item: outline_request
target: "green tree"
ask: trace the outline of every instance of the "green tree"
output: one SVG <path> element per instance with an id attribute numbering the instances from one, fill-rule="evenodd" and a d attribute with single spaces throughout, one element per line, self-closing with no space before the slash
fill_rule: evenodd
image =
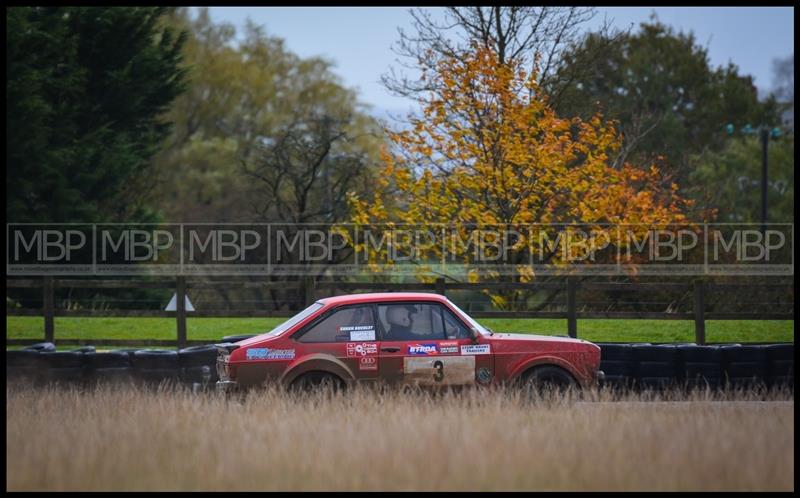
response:
<path id="1" fill-rule="evenodd" d="M 248 21 L 239 39 L 234 27 L 226 23 L 213 23 L 206 8 L 194 16 L 189 9 L 178 9 L 171 18 L 173 25 L 191 32 L 185 50 L 186 63 L 191 69 L 189 90 L 175 101 L 168 115 L 176 124 L 167 147 L 156 159 L 157 177 L 156 201 L 170 221 L 295 221 L 308 215 L 294 193 L 299 186 L 292 183 L 292 178 L 300 182 L 312 164 L 295 156 L 283 163 L 271 156 L 278 150 L 287 151 L 285 137 L 290 136 L 299 140 L 314 140 L 314 133 L 303 137 L 303 130 L 317 130 L 321 118 L 336 124 L 338 138 L 330 153 L 363 156 L 365 162 L 378 162 L 380 132 L 375 122 L 358 102 L 355 92 L 344 87 L 334 73 L 330 62 L 320 58 L 301 58 L 286 49 L 283 40 L 267 35 L 262 27 Z M 329 171 L 325 168 L 336 161 L 324 161 L 317 174 L 307 206 L 326 203 L 323 181 L 335 183 L 338 169 Z M 336 217 L 342 217 L 346 202 L 337 198 Z M 369 175 L 369 168 L 360 168 L 358 177 Z M 291 167 L 288 172 L 276 166 L 280 163 Z M 281 180 L 273 185 L 264 178 Z"/>
<path id="2" fill-rule="evenodd" d="M 654 19 L 640 25 L 639 31 L 627 34 L 610 47 L 602 34 L 591 33 L 564 55 L 563 71 L 568 73 L 572 65 L 586 67 L 588 58 L 593 59 L 593 71 L 579 73 L 561 94 L 557 107 L 559 114 L 578 116 L 586 119 L 598 111 L 608 118 L 618 121 L 618 127 L 624 136 L 624 142 L 614 162 L 619 166 L 626 161 L 641 163 L 657 160 L 663 163 L 662 167 L 682 188 L 689 189 L 691 184 L 686 180 L 693 170 L 691 158 L 704 151 L 720 151 L 726 144 L 725 124 L 732 123 L 738 128 L 746 124 L 777 124 L 779 119 L 777 107 L 773 99 L 760 103 L 751 76 L 740 75 L 736 65 L 714 68 L 710 64 L 706 48 L 698 45 L 692 33 L 677 32 Z M 595 49 L 597 45 L 609 46 L 609 50 L 601 52 Z"/>
<path id="3" fill-rule="evenodd" d="M 716 208 L 716 221 L 725 222 L 759 223 L 761 219 L 761 188 L 762 146 L 759 136 L 729 138 L 722 150 L 717 152 L 707 151 L 692 158 L 695 167 L 690 176 L 690 183 L 707 187 L 696 191 L 697 202 Z M 768 217 L 768 222 L 793 222 L 794 158 L 794 138 L 792 134 L 775 139 L 771 139 L 769 144 Z"/>
<path id="4" fill-rule="evenodd" d="M 14 222 L 85 222 L 153 219 L 154 214 L 144 202 L 150 161 L 169 132 L 169 123 L 160 118 L 184 87 L 185 70 L 179 66 L 184 35 L 163 24 L 166 8 L 42 7 L 7 7 L 7 217 Z"/>

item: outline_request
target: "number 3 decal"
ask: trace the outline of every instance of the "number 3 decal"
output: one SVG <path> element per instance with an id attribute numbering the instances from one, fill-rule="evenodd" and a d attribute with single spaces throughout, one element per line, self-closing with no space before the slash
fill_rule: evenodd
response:
<path id="1" fill-rule="evenodd" d="M 436 373 L 434 375 L 434 379 L 436 382 L 440 382 L 444 379 L 444 375 L 443 368 L 444 366 L 442 361 L 435 361 L 433 365 L 434 369 L 436 369 Z"/>

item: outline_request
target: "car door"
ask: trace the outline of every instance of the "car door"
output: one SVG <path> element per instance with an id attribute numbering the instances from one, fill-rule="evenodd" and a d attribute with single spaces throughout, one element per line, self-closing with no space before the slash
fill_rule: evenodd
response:
<path id="1" fill-rule="evenodd" d="M 475 383 L 477 363 L 485 363 L 487 360 L 478 360 L 476 355 L 462 353 L 462 346 L 469 346 L 472 342 L 468 329 L 437 302 L 395 302 L 377 304 L 378 325 L 381 330 L 381 337 L 379 357 L 379 372 L 383 380 L 412 385 L 437 386 L 454 385 L 466 385 Z"/>
<path id="2" fill-rule="evenodd" d="M 293 340 L 302 345 L 305 354 L 314 353 L 324 353 L 329 354 L 344 362 L 359 380 L 374 380 L 378 378 L 378 343 L 375 326 L 373 305 L 367 304 L 336 307 L 311 324 Z"/>

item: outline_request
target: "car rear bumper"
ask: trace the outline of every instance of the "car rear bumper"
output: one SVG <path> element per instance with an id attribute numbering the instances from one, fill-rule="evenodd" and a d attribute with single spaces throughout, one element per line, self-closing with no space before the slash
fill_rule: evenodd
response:
<path id="1" fill-rule="evenodd" d="M 216 392 L 221 393 L 229 393 L 234 391 L 238 389 L 238 383 L 234 381 L 226 380 L 220 380 L 216 382 Z"/>

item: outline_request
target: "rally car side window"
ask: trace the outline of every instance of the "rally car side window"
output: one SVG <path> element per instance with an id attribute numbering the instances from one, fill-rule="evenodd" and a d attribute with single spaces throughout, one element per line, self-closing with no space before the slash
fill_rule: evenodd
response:
<path id="1" fill-rule="evenodd" d="M 435 340 L 440 340 L 445 338 L 443 322 L 436 303 L 389 303 L 378 305 L 378 314 L 384 341 Z"/>
<path id="2" fill-rule="evenodd" d="M 372 341 L 377 340 L 373 310 L 371 305 L 359 305 L 337 308 L 319 319 L 292 338 L 302 343 L 324 343 L 358 341 Z"/>
<path id="3" fill-rule="evenodd" d="M 444 323 L 445 332 L 448 339 L 460 339 L 473 337 L 471 333 L 464 325 L 462 321 L 455 317 L 451 311 L 440 305 L 440 309 Z"/>

